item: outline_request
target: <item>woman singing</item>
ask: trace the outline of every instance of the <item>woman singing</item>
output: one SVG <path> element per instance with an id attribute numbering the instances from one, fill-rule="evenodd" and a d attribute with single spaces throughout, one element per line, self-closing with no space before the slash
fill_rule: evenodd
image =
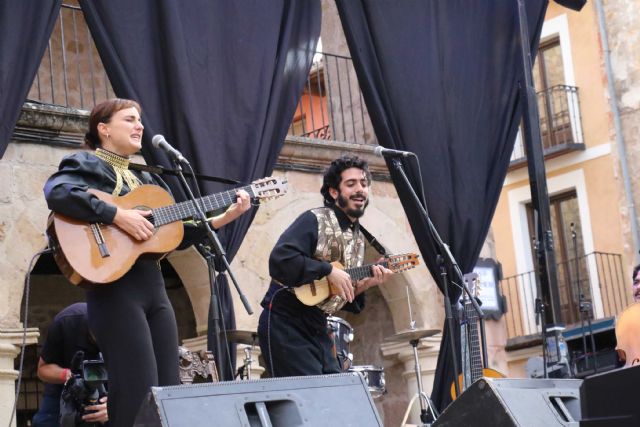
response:
<path id="1" fill-rule="evenodd" d="M 108 373 L 108 413 L 111 426 L 130 427 L 145 396 L 151 386 L 179 385 L 177 326 L 174 313 L 165 290 L 163 278 L 157 261 L 139 259 L 123 277 L 112 283 L 86 292 L 89 324 L 103 353 Z M 159 177 L 145 172 L 128 171 L 129 156 L 140 151 L 144 126 L 141 121 L 141 108 L 136 101 L 122 99 L 111 99 L 96 106 L 91 113 L 85 142 L 93 151 L 78 152 L 63 158 L 56 173 L 51 176 L 44 187 L 45 196 L 49 207 L 52 211 L 90 223 L 113 224 L 140 242 L 152 237 L 154 226 L 145 218 L 152 213 L 147 211 L 123 209 L 101 200 L 86 190 L 90 188 L 121 196 L 143 184 L 156 184 L 168 189 Z M 238 191 L 238 201 L 225 212 L 210 220 L 212 227 L 218 228 L 234 220 L 251 207 L 247 192 Z"/>

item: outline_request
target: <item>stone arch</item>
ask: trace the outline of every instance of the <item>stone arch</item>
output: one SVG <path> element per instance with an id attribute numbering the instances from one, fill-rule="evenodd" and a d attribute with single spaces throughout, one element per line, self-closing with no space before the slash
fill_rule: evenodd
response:
<path id="1" fill-rule="evenodd" d="M 192 246 L 186 249 L 172 252 L 167 259 L 179 277 L 190 301 L 195 321 L 195 331 L 197 336 L 206 335 L 208 318 L 209 303 L 211 294 L 208 267 L 206 261 L 198 252 L 195 248 Z"/>

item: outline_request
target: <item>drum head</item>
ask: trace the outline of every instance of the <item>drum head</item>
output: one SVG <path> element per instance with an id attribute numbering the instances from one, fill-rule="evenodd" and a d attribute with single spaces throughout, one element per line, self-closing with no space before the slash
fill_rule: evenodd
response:
<path id="1" fill-rule="evenodd" d="M 352 330 L 353 329 L 349 323 L 345 320 L 339 317 L 333 316 L 328 316 L 327 319 L 328 324 L 337 325 L 342 325 L 346 327 L 350 330 Z"/>
<path id="2" fill-rule="evenodd" d="M 386 388 L 384 372 L 384 368 L 370 365 L 356 365 L 349 368 L 348 372 L 353 372 L 357 373 L 363 377 L 368 387 L 369 392 L 374 399 L 380 397 L 386 393 Z"/>

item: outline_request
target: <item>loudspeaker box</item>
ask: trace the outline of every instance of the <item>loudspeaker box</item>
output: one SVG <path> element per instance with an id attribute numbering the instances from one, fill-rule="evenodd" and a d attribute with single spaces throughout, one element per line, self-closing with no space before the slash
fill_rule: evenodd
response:
<path id="1" fill-rule="evenodd" d="M 525 426 L 542 426 L 546 427 L 559 426 L 579 427 L 580 415 L 579 388 L 582 381 L 566 379 L 501 379 L 483 378 L 476 381 L 445 409 L 438 419 L 433 423 L 433 427 L 455 426 L 500 427 Z"/>
<path id="2" fill-rule="evenodd" d="M 229 427 L 240 426 L 244 427 L 265 426 L 281 427 L 310 426 L 326 427 L 331 426 L 383 426 L 364 379 L 358 372 L 332 375 L 278 378 L 248 381 L 234 381 L 165 387 L 153 387 L 140 409 L 134 425 L 138 427 L 209 427 L 214 426 Z"/>

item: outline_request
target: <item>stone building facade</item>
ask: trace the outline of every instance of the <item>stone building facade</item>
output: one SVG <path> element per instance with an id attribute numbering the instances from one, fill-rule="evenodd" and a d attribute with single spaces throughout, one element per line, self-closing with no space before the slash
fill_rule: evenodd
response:
<path id="1" fill-rule="evenodd" d="M 5 183 L 0 191 L 0 257 L 3 273 L 0 279 L 0 297 L 6 302 L 0 309 L 0 422 L 8 421 L 11 412 L 19 351 L 25 326 L 27 348 L 34 350 L 40 331 L 44 334 L 51 317 L 64 306 L 83 299 L 83 291 L 71 285 L 60 275 L 42 268 L 30 275 L 30 289 L 25 293 L 24 284 L 32 256 L 47 246 L 45 233 L 48 211 L 42 195 L 42 186 L 64 155 L 83 148 L 72 143 L 81 136 L 86 125 L 87 112 L 53 107 L 25 105 L 19 124 L 21 129 L 48 130 L 53 136 L 38 142 L 11 141 L 0 163 L 0 175 Z M 388 179 L 385 164 L 371 153 L 373 147 L 346 143 L 292 138 L 287 140 L 281 153 L 275 175 L 286 177 L 290 190 L 286 196 L 262 205 L 232 265 L 235 273 L 254 310 L 254 315 L 248 315 L 234 294 L 238 329 L 256 331 L 260 310 L 259 302 L 268 286 L 268 255 L 280 234 L 302 211 L 321 205 L 321 171 L 330 160 L 344 153 L 356 153 L 371 161 L 376 178 L 372 190 L 372 201 L 362 222 L 394 252 L 419 252 L 394 188 Z M 356 342 L 351 347 L 357 365 L 381 365 L 386 371 L 388 393 L 377 402 L 379 411 L 389 425 L 397 424 L 415 390 L 412 352 L 409 343 L 393 342 L 393 335 L 407 329 L 410 323 L 408 305 L 419 328 L 439 329 L 443 323 L 442 297 L 423 263 L 417 268 L 396 276 L 382 287 L 371 291 L 367 308 L 363 314 L 349 319 L 355 327 Z M 208 274 L 204 260 L 192 249 L 172 253 L 168 259 L 177 275 L 168 277 L 167 287 L 178 318 L 181 340 L 193 350 L 205 348 L 209 294 Z M 419 349 L 425 386 L 431 387 L 440 337 L 422 339 Z M 31 406 L 37 397 L 34 360 L 23 372 L 23 384 L 29 385 L 21 397 L 21 406 L 30 398 Z M 22 304 L 29 300 L 26 325 Z M 262 368 L 256 363 L 254 374 L 260 375 Z M 239 363 L 245 355 L 239 350 Z"/>
<path id="2" fill-rule="evenodd" d="M 629 236 L 626 243 L 630 259 L 636 261 L 640 259 L 635 251 L 640 250 L 632 247 L 633 241 L 630 235 L 631 229 L 628 216 L 629 206 L 634 206 L 636 214 L 636 220 L 640 222 L 640 170 L 637 166 L 640 162 L 640 27 L 640 0 L 622 0 L 620 1 L 602 1 L 605 22 L 608 41 L 608 52 L 603 51 L 603 55 L 610 54 L 612 77 L 615 93 L 607 93 L 610 103 L 613 96 L 618 109 L 621 128 L 621 137 L 626 149 L 626 160 L 628 167 L 631 186 L 632 200 L 622 198 L 620 204 L 620 210 L 623 220 L 625 234 Z M 616 138 L 616 130 L 612 123 L 612 139 Z M 612 110 L 610 119 L 613 123 L 615 112 Z M 620 166 L 618 163 L 615 173 L 620 174 Z"/>

